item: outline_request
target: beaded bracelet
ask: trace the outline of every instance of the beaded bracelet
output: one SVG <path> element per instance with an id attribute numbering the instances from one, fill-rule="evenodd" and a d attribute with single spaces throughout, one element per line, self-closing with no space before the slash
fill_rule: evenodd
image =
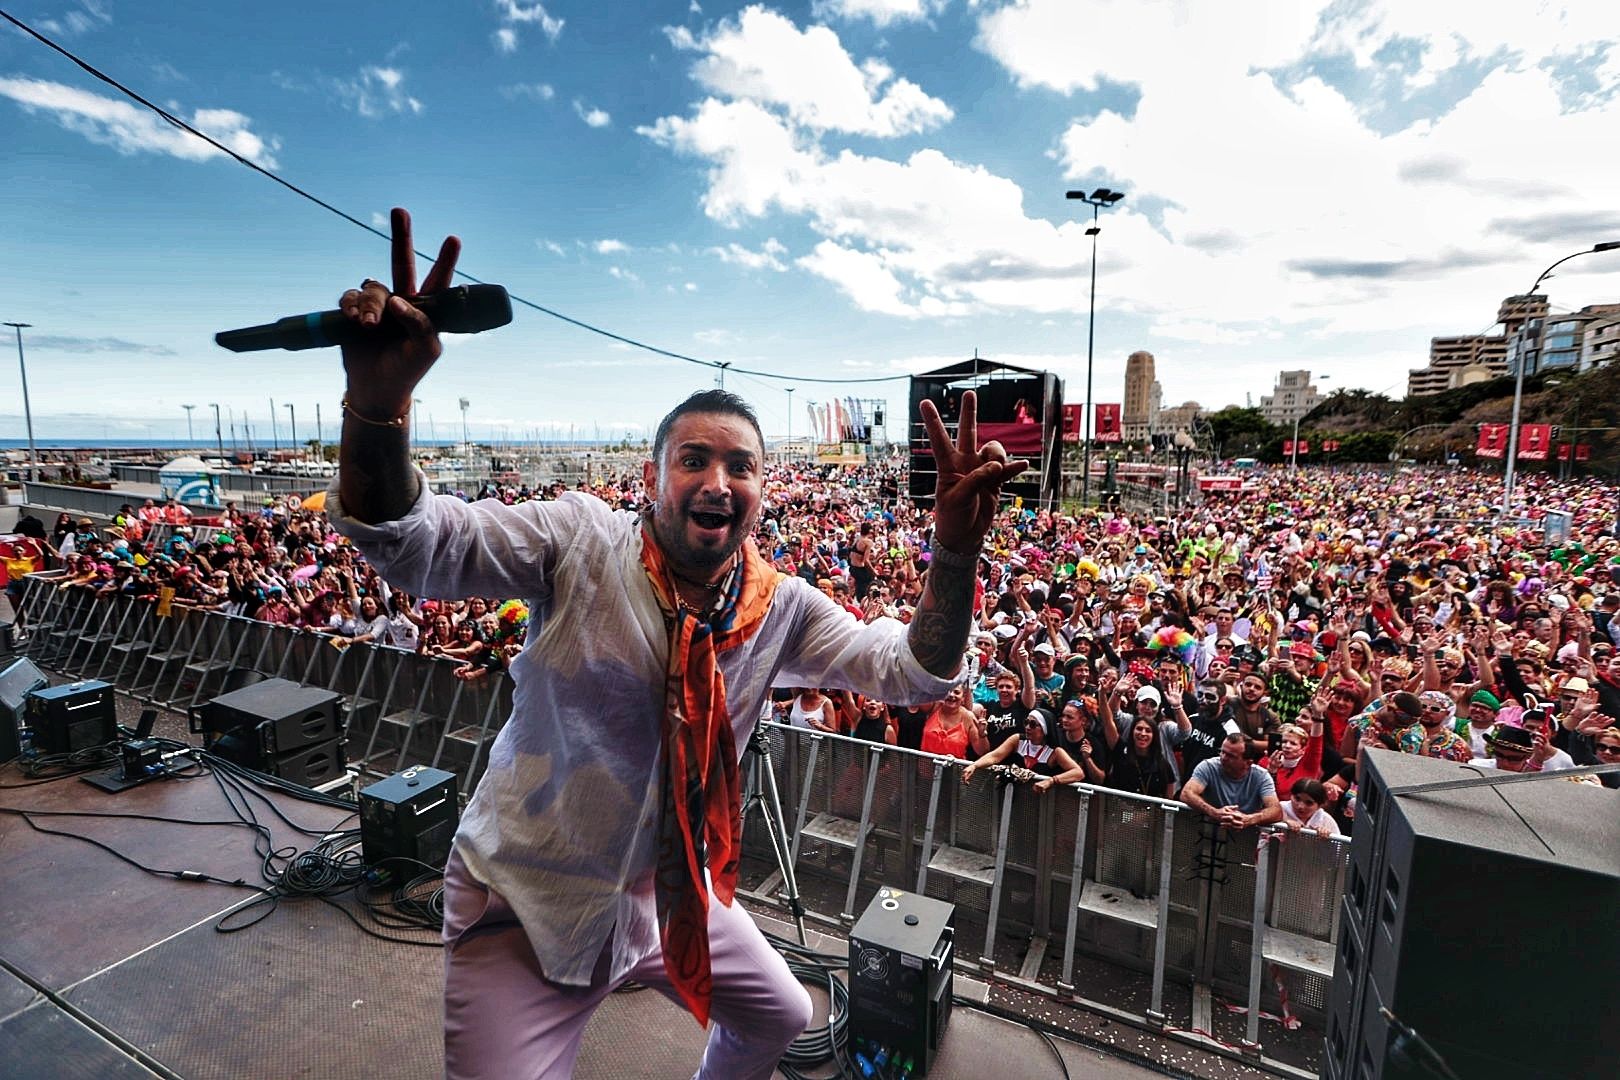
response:
<path id="1" fill-rule="evenodd" d="M 345 395 L 341 403 L 341 409 L 343 413 L 371 426 L 398 429 L 404 427 L 410 411 L 392 419 L 383 421 L 375 420 L 367 417 L 351 407 L 348 397 Z"/>

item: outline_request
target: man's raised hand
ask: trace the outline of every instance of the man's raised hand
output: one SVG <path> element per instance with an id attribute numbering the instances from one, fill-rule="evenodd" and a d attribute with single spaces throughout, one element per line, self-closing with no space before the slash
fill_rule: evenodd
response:
<path id="1" fill-rule="evenodd" d="M 404 208 L 394 208 L 391 214 L 392 289 L 373 279 L 345 292 L 338 303 L 342 312 L 359 325 L 378 329 L 373 340 L 343 347 L 343 362 L 349 378 L 349 405 L 363 416 L 378 420 L 402 415 L 409 409 L 414 388 L 443 351 L 438 335 L 428 317 L 409 300 L 449 288 L 462 245 L 455 235 L 445 238 L 437 259 L 418 290 L 410 216 Z"/>
<path id="2" fill-rule="evenodd" d="M 1001 486 L 1029 466 L 1027 460 L 1009 460 L 1000 442 L 992 441 L 981 447 L 977 441 L 976 393 L 967 390 L 962 396 L 957 437 L 953 441 L 934 403 L 924 399 L 920 408 L 937 469 L 935 497 L 935 540 L 946 550 L 964 554 L 977 552 L 997 513 Z"/>

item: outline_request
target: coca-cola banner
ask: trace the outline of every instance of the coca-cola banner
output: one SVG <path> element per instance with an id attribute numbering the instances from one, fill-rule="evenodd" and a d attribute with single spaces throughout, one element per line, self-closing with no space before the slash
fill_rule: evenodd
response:
<path id="1" fill-rule="evenodd" d="M 1062 441 L 1070 443 L 1080 442 L 1082 436 L 1083 414 L 1083 405 L 1075 404 L 1064 404 L 1062 408 Z"/>
<path id="2" fill-rule="evenodd" d="M 1543 461 L 1548 459 L 1552 441 L 1551 434 L 1551 425 L 1545 424 L 1521 424 L 1517 456 L 1520 460 Z"/>
<path id="3" fill-rule="evenodd" d="M 1487 458 L 1504 458 L 1508 440 L 1509 424 L 1480 424 L 1476 452 L 1477 456 Z"/>
<path id="4" fill-rule="evenodd" d="M 1094 440 L 1101 443 L 1116 443 L 1122 441 L 1121 416 L 1121 405 L 1117 403 L 1095 403 Z"/>

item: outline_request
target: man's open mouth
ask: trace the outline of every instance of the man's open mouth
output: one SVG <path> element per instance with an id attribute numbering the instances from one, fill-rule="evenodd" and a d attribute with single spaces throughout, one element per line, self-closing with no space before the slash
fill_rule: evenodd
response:
<path id="1" fill-rule="evenodd" d="M 707 529 L 722 529 L 730 525 L 732 520 L 731 515 L 712 511 L 694 511 L 690 515 L 692 521 L 701 527 Z"/>

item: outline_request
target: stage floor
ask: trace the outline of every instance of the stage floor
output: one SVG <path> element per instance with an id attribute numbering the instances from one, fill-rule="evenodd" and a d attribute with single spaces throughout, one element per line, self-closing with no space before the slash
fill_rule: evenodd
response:
<path id="1" fill-rule="evenodd" d="M 440 1038 L 441 953 L 431 932 L 386 931 L 415 944 L 379 940 L 362 933 L 348 916 L 365 917 L 316 900 L 287 901 L 251 928 L 222 934 L 220 920 L 251 897 L 245 888 L 153 876 L 82 840 L 36 831 L 36 827 L 87 836 L 144 865 L 259 883 L 261 865 L 248 830 L 232 823 L 224 794 L 212 779 L 166 780 L 110 796 L 75 778 L 28 787 L 14 765 L 0 766 L 0 806 L 31 811 L 30 819 L 0 813 L 0 1077 L 33 1080 L 157 1076 L 204 1080 L 283 1078 L 426 1080 L 443 1074 Z M 958 974 L 957 994 L 1045 1020 L 1076 1034 L 1057 1041 L 1070 1076 L 1131 1080 L 1158 1075 L 1234 1078 L 1274 1075 L 1157 1035 Z M 587 1029 L 576 1077 L 675 1079 L 693 1074 L 705 1035 L 684 1012 L 653 991 L 611 996 Z M 1052 1049 L 1030 1029 L 970 1008 L 956 1008 L 932 1076 L 945 1080 L 1001 1075 L 1063 1077 Z M 314 840 L 278 820 L 267 804 L 314 833 L 353 826 L 342 811 L 269 794 L 256 810 L 278 846 L 310 847 Z M 848 948 L 842 937 L 814 934 L 811 945 L 839 956 Z M 792 928 L 772 913 L 753 908 L 763 927 L 788 937 Z M 818 1024 L 825 1022 L 826 992 L 817 990 Z"/>

